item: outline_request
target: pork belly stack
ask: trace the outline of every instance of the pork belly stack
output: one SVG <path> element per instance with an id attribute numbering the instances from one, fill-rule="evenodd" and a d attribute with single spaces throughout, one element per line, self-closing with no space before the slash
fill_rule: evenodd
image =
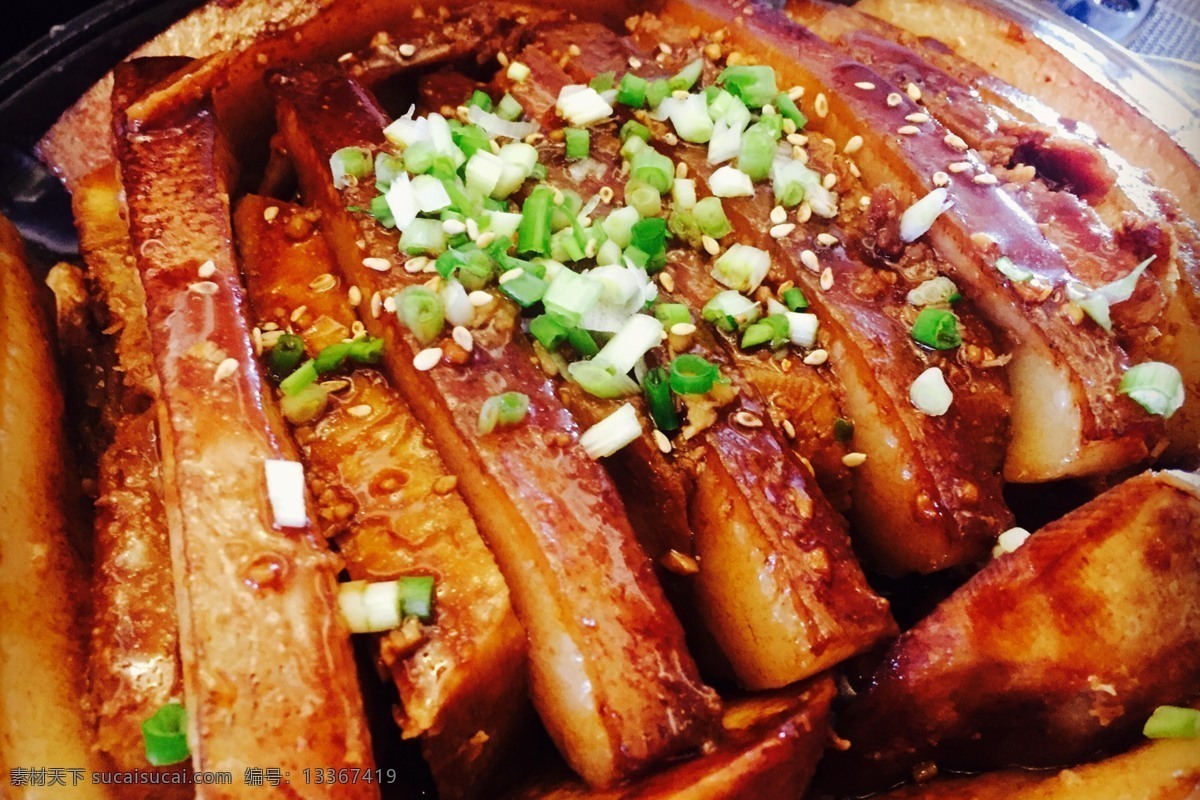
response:
<path id="1" fill-rule="evenodd" d="M 940 12 L 917 0 L 869 0 L 862 11 L 821 1 L 665 0 L 645 9 L 576 9 L 504 3 L 435 6 L 340 0 L 297 11 L 276 31 L 245 4 L 179 23 L 177 43 L 215 23 L 247 26 L 232 48 L 149 46 L 159 57 L 130 60 L 68 113 L 40 146 L 73 190 L 92 313 L 102 323 L 99 455 L 88 676 L 97 750 L 122 769 L 283 767 L 292 776 L 279 797 L 383 797 L 426 780 L 417 768 L 393 769 L 381 715 L 418 744 L 439 798 L 722 798 L 802 796 L 811 780 L 838 797 L 879 790 L 932 770 L 1065 765 L 1128 746 L 1156 706 L 1187 703 L 1200 681 L 1200 482 L 1200 278 L 1191 157 L 1105 89 L 1088 86 L 1143 136 L 1109 134 L 1058 92 L 991 69 L 987 12 L 955 2 L 980 51 L 925 38 Z M 1005 486 L 1061 481 L 1082 500 L 1023 544 L 1053 489 Z M 259 797 L 236 779 L 233 786 L 195 786 L 196 797 Z M 356 780 L 313 780 L 308 766 L 352 770 Z M 1171 143 L 1162 164 L 1150 164 L 1143 139 Z M 73 147 L 91 131 L 103 147 Z"/>

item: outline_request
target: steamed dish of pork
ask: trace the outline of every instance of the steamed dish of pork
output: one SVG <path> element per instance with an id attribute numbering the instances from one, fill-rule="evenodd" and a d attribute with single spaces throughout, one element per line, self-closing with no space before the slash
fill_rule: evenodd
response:
<path id="1" fill-rule="evenodd" d="M 868 0 L 856 6 L 677 0 L 621 10 L 497 3 L 443 6 L 339 0 L 267 13 L 249 1 L 201 9 L 137 53 L 64 115 L 38 147 L 71 192 L 82 260 L 50 269 L 58 336 L 41 331 L 18 240 L 6 241 L 3 450 L 7 474 L 0 506 L 14 523 L 0 551 L 57 554 L 32 575 L 38 593 L 70 600 L 0 618 L 0 764 L 11 771 L 58 750 L 90 770 L 142 774 L 134 785 L 87 785 L 94 797 L 837 798 L 894 790 L 902 797 L 1190 797 L 1200 783 L 1200 439 L 1200 302 L 1195 161 L 1176 141 L 1080 67 L 982 4 Z M 14 433 L 30 410 L 61 407 L 52 376 L 10 366 L 58 345 L 74 453 Z M 995 60 L 1018 43 L 1035 70 L 1062 80 L 1029 80 Z M 30 581 L 0 557 L 0 600 L 7 608 Z M 90 503 L 61 496 L 75 460 Z M 26 685 L 31 663 L 53 665 Z"/>

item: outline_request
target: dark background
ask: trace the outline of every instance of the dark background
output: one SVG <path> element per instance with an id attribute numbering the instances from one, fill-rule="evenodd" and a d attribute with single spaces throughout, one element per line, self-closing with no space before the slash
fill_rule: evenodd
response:
<path id="1" fill-rule="evenodd" d="M 98 0 L 26 0 L 6 14 L 4 23 L 0 28 L 0 62 L 6 60 L 25 46 L 49 32 L 52 26 L 66 22 L 73 17 L 97 4 Z"/>

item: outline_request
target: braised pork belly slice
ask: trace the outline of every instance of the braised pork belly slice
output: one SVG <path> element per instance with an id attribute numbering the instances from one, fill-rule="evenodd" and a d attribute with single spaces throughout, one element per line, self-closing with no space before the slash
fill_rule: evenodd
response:
<path id="1" fill-rule="evenodd" d="M 435 578 L 435 616 L 425 625 L 414 618 L 377 638 L 377 654 L 400 693 L 397 720 L 406 738 L 418 737 L 443 797 L 478 797 L 515 754 L 533 716 L 527 700 L 524 633 L 513 614 L 506 586 L 455 485 L 416 419 L 377 370 L 361 366 L 318 385 L 330 408 L 319 414 L 307 408 L 287 415 L 305 465 L 317 525 L 337 546 L 352 580 L 383 582 L 414 576 Z M 316 211 L 258 195 L 241 199 L 234 217 L 236 238 L 249 297 L 267 359 L 287 330 L 302 339 L 309 357 L 365 334 L 355 310 L 364 305 L 361 290 L 352 291 L 336 276 L 338 269 L 318 228 Z"/>
<path id="2" fill-rule="evenodd" d="M 376 310 L 364 320 L 369 333 L 384 340 L 384 362 L 399 391 L 428 432 L 454 475 L 509 585 L 515 610 L 529 637 L 532 690 L 536 708 L 571 765 L 591 784 L 607 785 L 660 759 L 700 746 L 711 732 L 717 707 L 716 696 L 699 682 L 679 625 L 654 578 L 652 563 L 638 547 L 618 494 L 602 467 L 588 457 L 579 443 L 580 429 L 556 396 L 554 385 L 537 367 L 532 349 L 517 332 L 517 306 L 494 294 L 478 311 L 468 349 L 446 337 L 422 342 L 412 330 Z M 428 281 L 398 250 L 398 235 L 368 215 L 346 207 L 368 208 L 375 193 L 372 180 L 337 190 L 329 168 L 331 155 L 347 145 L 378 149 L 389 121 L 366 90 L 334 69 L 280 74 L 274 81 L 281 130 L 295 163 L 304 193 L 322 212 L 321 223 L 344 276 L 376 302 Z M 505 391 L 521 392 L 530 403 L 521 425 L 480 433 L 479 414 L 487 399 Z"/>
<path id="3" fill-rule="evenodd" d="M 813 102 L 812 130 L 843 142 L 860 135 L 864 144 L 856 160 L 868 188 L 890 187 L 906 207 L 932 191 L 934 173 L 943 173 L 952 160 L 970 165 L 944 179 L 953 206 L 940 216 L 926 236 L 950 267 L 953 278 L 987 318 L 1015 344 L 1008 372 L 1013 394 L 1013 425 L 1004 473 L 1010 480 L 1029 481 L 1106 472 L 1143 460 L 1162 440 L 1162 423 L 1117 390 L 1131 363 L 1127 355 L 1104 331 L 1074 325 L 1065 305 L 1070 269 L 1062 253 L 1053 247 L 962 140 L 922 113 L 919 106 L 877 72 L 842 55 L 812 33 L 770 9 L 753 4 L 724 7 L 699 4 L 668 6 L 667 17 L 683 25 L 714 29 L 730 24 L 726 41 L 773 65 L 785 82 L 795 82 Z"/>
<path id="4" fill-rule="evenodd" d="M 313 760 L 366 768 L 373 764 L 349 637 L 336 609 L 337 562 L 303 515 L 303 482 L 274 479 L 273 465 L 296 460 L 263 396 L 231 242 L 228 201 L 212 111 L 201 101 L 179 105 L 161 123 L 131 130 L 123 118 L 122 78 L 118 76 L 115 114 L 122 132 L 117 141 L 121 177 L 127 199 L 133 249 L 145 292 L 150 343 L 165 405 L 160 418 L 160 446 L 180 627 L 179 635 L 193 764 L 197 769 L 241 771 L 246 765 L 273 764 L 297 774 Z M 339 786 L 339 797 L 378 797 L 374 785 Z M 298 797 L 331 797 L 328 787 L 293 785 Z M 220 797 L 244 797 L 258 790 L 223 786 Z M 136 86 L 138 61 L 121 67 Z"/>

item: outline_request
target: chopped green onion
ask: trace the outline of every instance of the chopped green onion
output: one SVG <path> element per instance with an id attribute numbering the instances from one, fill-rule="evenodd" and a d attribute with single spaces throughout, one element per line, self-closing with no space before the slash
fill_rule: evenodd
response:
<path id="1" fill-rule="evenodd" d="M 588 157 L 590 150 L 590 134 L 588 130 L 577 128 L 568 128 L 564 130 L 565 138 L 565 149 L 566 157 L 570 160 L 581 160 Z"/>
<path id="2" fill-rule="evenodd" d="M 755 125 L 743 134 L 737 164 L 738 169 L 747 174 L 751 180 L 761 180 L 767 177 L 773 163 L 776 151 L 776 141 L 767 130 Z"/>
<path id="3" fill-rule="evenodd" d="M 666 245 L 667 223 L 661 217 L 641 219 L 631 227 L 631 246 L 638 248 L 647 254 L 649 258 L 649 267 L 653 269 L 660 269 L 666 262 Z"/>
<path id="4" fill-rule="evenodd" d="M 429 576 L 412 576 L 389 581 L 369 582 L 364 580 L 350 581 L 339 585 L 338 601 L 339 609 L 351 633 L 376 633 L 398 628 L 405 617 L 415 617 L 424 621 L 431 621 L 434 592 L 434 578 Z"/>
<path id="5" fill-rule="evenodd" d="M 632 137 L 639 138 L 644 142 L 648 142 L 651 137 L 651 132 L 647 127 L 636 120 L 631 119 L 622 125 L 620 132 L 620 139 L 623 144 Z"/>
<path id="6" fill-rule="evenodd" d="M 629 403 L 625 403 L 607 417 L 591 427 L 581 435 L 579 442 L 589 457 L 595 459 L 612 455 L 639 437 L 642 433 L 641 423 L 633 406 Z"/>
<path id="7" fill-rule="evenodd" d="M 682 354 L 673 359 L 670 365 L 669 385 L 676 394 L 704 394 L 711 390 L 720 377 L 719 367 L 700 356 L 692 354 Z"/>
<path id="8" fill-rule="evenodd" d="M 940 275 L 926 280 L 908 292 L 906 299 L 909 304 L 917 307 L 928 306 L 936 306 L 953 302 L 952 298 L 957 294 L 956 286 L 950 279 Z"/>
<path id="9" fill-rule="evenodd" d="M 739 331 L 757 319 L 760 313 L 759 305 L 738 292 L 731 290 L 721 292 L 708 301 L 703 308 L 701 314 L 703 319 L 715 325 L 718 329 L 728 333 Z"/>
<path id="10" fill-rule="evenodd" d="M 995 261 L 995 266 L 998 271 L 1010 280 L 1017 283 L 1029 282 L 1034 276 L 1032 271 L 1018 266 L 1008 256 L 1002 256 Z"/>
<path id="11" fill-rule="evenodd" d="M 927 369 L 913 381 L 910 387 L 909 399 L 915 408 L 929 416 L 942 416 L 948 411 L 953 401 L 953 393 L 945 380 L 945 376 L 939 367 L 934 366 Z"/>
<path id="12" fill-rule="evenodd" d="M 709 115 L 704 95 L 700 93 L 687 95 L 686 100 L 678 101 L 673 100 L 669 116 L 680 139 L 692 143 L 706 143 L 710 140 L 714 132 L 714 124 Z"/>
<path id="13" fill-rule="evenodd" d="M 769 342 L 772 349 L 777 349 L 789 341 L 791 328 L 788 318 L 782 314 L 772 314 L 748 326 L 742 336 L 741 345 L 742 349 L 748 349 Z"/>
<path id="14" fill-rule="evenodd" d="M 547 314 L 542 314 L 535 317 L 530 321 L 529 328 L 530 334 L 544 347 L 549 350 L 554 350 L 567 339 L 569 329 Z"/>
<path id="15" fill-rule="evenodd" d="M 690 312 L 686 305 L 679 303 L 660 303 L 655 308 L 655 317 L 661 322 L 668 331 L 676 324 L 690 324 L 693 320 Z"/>
<path id="16" fill-rule="evenodd" d="M 809 304 L 802 291 L 797 287 L 790 287 L 782 293 L 782 299 L 785 306 L 790 310 L 794 312 L 803 310 L 808 308 Z"/>
<path id="17" fill-rule="evenodd" d="M 810 183 L 809 168 L 797 160 L 785 161 L 774 169 L 772 189 L 777 203 L 785 207 L 792 207 L 798 205 L 806 196 Z"/>
<path id="18" fill-rule="evenodd" d="M 750 107 L 759 108 L 771 102 L 778 94 L 774 70 L 768 66 L 747 66 L 738 65 L 727 67 L 718 77 L 717 82 Z"/>
<path id="19" fill-rule="evenodd" d="M 528 396 L 520 392 L 510 391 L 489 397 L 482 405 L 478 420 L 478 429 L 481 435 L 488 435 L 497 427 L 506 427 L 518 424 L 524 420 L 529 410 L 530 400 Z"/>
<path id="20" fill-rule="evenodd" d="M 352 146 L 342 148 L 334 152 L 330 158 L 330 165 L 334 187 L 340 190 L 371 174 L 373 165 L 371 152 L 365 148 Z"/>
<path id="21" fill-rule="evenodd" d="M 1143 735 L 1149 738 L 1200 738 L 1200 709 L 1164 705 L 1156 708 L 1143 727 Z"/>
<path id="22" fill-rule="evenodd" d="M 547 313 L 566 328 L 577 327 L 582 318 L 599 300 L 602 288 L 599 282 L 589 277 L 563 268 L 550 284 L 544 295 L 543 300 Z"/>
<path id="23" fill-rule="evenodd" d="M 703 59 L 698 58 L 688 64 L 668 80 L 668 87 L 673 91 L 690 91 L 700 77 L 703 69 Z"/>
<path id="24" fill-rule="evenodd" d="M 513 60 L 509 64 L 506 73 L 507 77 L 515 82 L 520 83 L 528 79 L 531 73 L 530 68 L 522 62 Z"/>
<path id="25" fill-rule="evenodd" d="M 962 344 L 957 317 L 952 311 L 931 307 L 924 307 L 918 315 L 912 327 L 911 334 L 914 340 L 933 349 L 943 350 L 952 349 Z"/>
<path id="26" fill-rule="evenodd" d="M 612 89 L 615 83 L 615 72 L 611 71 L 598 74 L 587 84 L 598 92 L 603 92 Z"/>
<path id="27" fill-rule="evenodd" d="M 815 343 L 819 324 L 818 318 L 813 314 L 788 311 L 783 313 L 789 324 L 788 338 L 792 344 L 804 348 L 812 347 Z"/>
<path id="28" fill-rule="evenodd" d="M 517 100 L 510 94 L 506 93 L 502 98 L 496 108 L 496 115 L 505 120 L 512 121 L 519 119 L 525 111 Z"/>
<path id="29" fill-rule="evenodd" d="M 309 359 L 303 363 L 285 379 L 280 382 L 279 388 L 284 395 L 292 395 L 301 391 L 317 379 L 318 375 L 313 359 Z"/>
<path id="30" fill-rule="evenodd" d="M 547 186 L 542 185 L 536 187 L 525 200 L 522 209 L 522 219 L 518 229 L 517 250 L 521 253 L 534 253 L 548 256 L 554 211 L 553 202 L 553 191 Z"/>
<path id="31" fill-rule="evenodd" d="M 368 336 L 364 336 L 351 342 L 341 342 L 327 346 L 314 359 L 313 365 L 319 376 L 341 369 L 347 360 L 366 364 L 378 362 L 382 354 L 383 340 Z"/>
<path id="32" fill-rule="evenodd" d="M 499 288 L 504 294 L 524 308 L 530 307 L 541 300 L 547 289 L 547 283 L 530 272 L 523 269 L 512 278 L 500 281 Z"/>
<path id="33" fill-rule="evenodd" d="M 446 235 L 440 220 L 419 218 L 413 220 L 405 229 L 399 241 L 399 249 L 404 253 L 410 255 L 428 255 L 437 256 L 446 249 Z"/>
<path id="34" fill-rule="evenodd" d="M 657 109 L 664 99 L 672 93 L 667 79 L 656 79 L 647 85 L 645 91 L 645 100 L 651 109 Z"/>
<path id="35" fill-rule="evenodd" d="M 376 154 L 374 168 L 376 189 L 381 192 L 386 192 L 390 185 L 405 169 L 403 158 L 383 151 Z"/>
<path id="36" fill-rule="evenodd" d="M 902 213 L 900 221 L 899 232 L 900 237 L 903 242 L 911 242 L 916 240 L 930 229 L 938 217 L 952 206 L 953 202 L 949 200 L 947 188 L 939 187 L 934 189 L 920 199 L 915 202 Z"/>
<path id="37" fill-rule="evenodd" d="M 490 152 L 491 140 L 487 132 L 478 125 L 471 124 L 465 125 L 455 120 L 451 122 L 452 138 L 455 145 L 469 158 L 476 152 L 481 150 Z"/>
<path id="38" fill-rule="evenodd" d="M 719 239 L 732 232 L 732 227 L 724 211 L 721 199 L 717 197 L 707 197 L 698 201 L 693 210 L 693 214 L 702 233 L 715 239 Z"/>
<path id="39" fill-rule="evenodd" d="M 432 610 L 434 595 L 434 578 L 430 576 L 412 576 L 399 578 L 401 615 L 405 617 L 412 616 L 428 623 L 432 618 Z"/>
<path id="40" fill-rule="evenodd" d="M 285 333 L 276 340 L 275 345 L 271 348 L 267 357 L 267 365 L 269 374 L 277 380 L 281 380 L 292 373 L 305 357 L 305 346 L 302 338 L 294 334 Z"/>
<path id="41" fill-rule="evenodd" d="M 789 97 L 787 93 L 781 92 L 776 97 L 774 104 L 784 118 L 791 120 L 795 125 L 797 130 L 803 129 L 807 123 L 807 118 L 799 109 L 793 100 Z"/>
<path id="42" fill-rule="evenodd" d="M 657 318 L 639 313 L 631 316 L 620 329 L 598 353 L 592 363 L 602 363 L 612 368 L 618 374 L 628 373 L 646 353 L 662 341 L 664 326 Z"/>
<path id="43" fill-rule="evenodd" d="M 168 702 L 159 708 L 154 715 L 142 722 L 141 726 L 147 761 L 153 766 L 168 766 L 186 761 L 191 755 L 187 738 L 187 711 L 179 702 Z"/>
<path id="44" fill-rule="evenodd" d="M 638 386 L 626 373 L 617 372 L 610 364 L 592 360 L 590 361 L 577 361 L 568 365 L 567 370 L 569 375 L 577 384 L 591 395 L 604 399 L 610 399 L 630 395 L 637 392 Z"/>
<path id="45" fill-rule="evenodd" d="M 694 179 L 686 178 L 676 178 L 673 184 L 672 189 L 673 208 L 680 211 L 686 211 L 692 209 L 695 205 L 697 201 L 696 190 L 696 183 Z"/>
<path id="46" fill-rule="evenodd" d="M 626 204 L 641 217 L 655 217 L 662 213 L 662 204 L 660 191 L 654 187 L 649 185 L 630 182 L 626 187 Z"/>
<path id="47" fill-rule="evenodd" d="M 580 85 L 568 85 L 560 90 L 556 103 L 556 112 L 571 125 L 580 127 L 590 125 L 609 118 L 613 113 L 613 108 L 597 91 L 589 87 Z"/>
<path id="48" fill-rule="evenodd" d="M 440 335 L 444 327 L 444 309 L 440 297 L 426 286 L 408 286 L 397 297 L 397 315 L 400 321 L 411 330 L 422 345 L 427 345 Z"/>
<path id="49" fill-rule="evenodd" d="M 674 431 L 680 427 L 680 421 L 671 394 L 668 371 L 662 367 L 655 367 L 647 372 L 642 381 L 642 385 L 651 417 L 657 429 L 666 432 Z"/>
<path id="50" fill-rule="evenodd" d="M 661 193 L 669 191 L 674 179 L 674 166 L 670 158 L 649 147 L 645 147 L 634 154 L 630 164 L 630 174 L 631 180 L 651 186 Z"/>
<path id="51" fill-rule="evenodd" d="M 770 258 L 767 252 L 755 247 L 738 243 L 731 246 L 714 262 L 711 274 L 722 285 L 740 292 L 751 293 L 760 285 L 770 269 Z"/>
<path id="52" fill-rule="evenodd" d="M 639 218 L 639 213 L 636 208 L 629 206 L 624 206 L 613 211 L 602 221 L 601 226 L 611 241 L 615 241 L 622 249 L 629 246 L 632 240 L 632 228 Z"/>
<path id="53" fill-rule="evenodd" d="M 855 427 L 853 422 L 840 417 L 835 419 L 833 426 L 833 434 L 836 441 L 844 444 L 849 442 L 853 438 Z"/>
<path id="54" fill-rule="evenodd" d="M 570 328 L 567 332 L 567 343 L 581 356 L 587 358 L 593 357 L 599 352 L 599 348 L 592 336 L 588 331 L 582 328 Z"/>
<path id="55" fill-rule="evenodd" d="M 709 176 L 709 184 L 712 194 L 717 197 L 734 197 L 753 196 L 754 192 L 752 179 L 749 175 L 736 168 L 727 165 L 719 168 Z"/>
<path id="56" fill-rule="evenodd" d="M 633 108 L 639 108 L 644 105 L 646 98 L 647 84 L 646 80 L 632 73 L 624 73 L 619 85 L 616 98 L 617 102 Z"/>
<path id="57" fill-rule="evenodd" d="M 324 412 L 328 402 L 328 393 L 320 384 L 311 383 L 293 394 L 285 394 L 281 397 L 280 404 L 281 411 L 287 420 L 294 425 L 303 425 L 316 419 Z"/>
<path id="58" fill-rule="evenodd" d="M 475 90 L 465 103 L 466 106 L 476 106 L 490 113 L 493 109 L 493 102 L 491 97 L 485 92 L 481 90 Z"/>
<path id="59" fill-rule="evenodd" d="M 372 199 L 370 206 L 366 211 L 377 220 L 380 224 L 386 228 L 395 228 L 395 221 L 388 203 L 386 195 L 381 194 Z"/>
<path id="60" fill-rule="evenodd" d="M 1180 372 L 1174 366 L 1161 362 L 1146 362 L 1130 368 L 1123 376 L 1119 386 L 1119 392 L 1128 396 L 1150 413 L 1169 419 L 1183 404 L 1185 392 Z"/>

